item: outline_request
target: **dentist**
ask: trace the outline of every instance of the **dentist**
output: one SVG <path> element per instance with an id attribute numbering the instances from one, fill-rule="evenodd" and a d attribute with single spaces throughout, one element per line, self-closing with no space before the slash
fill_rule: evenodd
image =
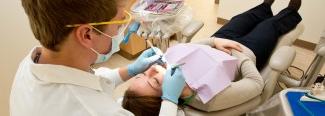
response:
<path id="1" fill-rule="evenodd" d="M 122 108 L 120 104 L 116 103 L 112 96 L 114 88 L 121 83 L 144 71 L 158 60 L 160 57 L 151 49 L 144 51 L 133 64 L 113 70 L 110 70 L 106 68 L 92 69 L 91 65 L 98 63 L 107 61 L 111 55 L 118 51 L 123 37 L 124 31 L 131 19 L 131 15 L 124 10 L 121 0 L 25 0 L 21 0 L 24 9 L 28 17 L 32 31 L 35 37 L 41 45 L 32 49 L 28 55 L 23 59 L 17 71 L 11 91 L 10 102 L 10 114 L 13 116 L 77 116 L 90 115 L 94 116 L 133 115 L 132 113 Z M 163 100 L 160 115 L 165 115 L 172 116 L 177 114 L 177 101 L 184 86 L 185 82 L 181 72 L 178 68 L 173 75 L 166 75 L 163 85 Z"/>

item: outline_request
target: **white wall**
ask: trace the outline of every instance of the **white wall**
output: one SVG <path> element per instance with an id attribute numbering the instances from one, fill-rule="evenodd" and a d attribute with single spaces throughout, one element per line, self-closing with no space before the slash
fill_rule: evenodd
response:
<path id="1" fill-rule="evenodd" d="M 34 38 L 30 29 L 28 20 L 21 6 L 21 0 L 0 0 L 1 4 L 0 5 L 0 41 L 1 39 L 0 46 L 0 51 L 1 55 L 0 60 L 0 116 L 9 116 L 9 101 L 8 103 L 10 93 L 10 89 L 12 82 L 15 73 L 19 63 L 23 58 L 29 51 L 33 46 L 37 45 L 37 41 Z"/>
<path id="2" fill-rule="evenodd" d="M 302 0 L 302 5 L 299 11 L 303 19 L 302 22 L 303 22 L 305 26 L 305 30 L 303 34 L 301 35 L 299 39 L 314 43 L 318 43 L 321 34 L 323 30 L 325 30 L 325 0 Z M 262 3 L 263 0 L 220 0 L 219 7 L 219 17 L 230 20 L 230 18 L 255 6 L 261 3 Z M 287 6 L 289 2 L 289 0 L 275 0 L 275 2 L 272 7 L 273 13 L 276 14 L 281 10 Z"/>

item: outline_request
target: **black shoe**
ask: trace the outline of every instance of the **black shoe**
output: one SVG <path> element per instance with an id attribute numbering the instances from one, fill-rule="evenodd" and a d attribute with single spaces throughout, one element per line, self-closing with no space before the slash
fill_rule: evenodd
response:
<path id="1" fill-rule="evenodd" d="M 290 0 L 288 7 L 288 8 L 298 11 L 301 5 L 301 0 Z"/>

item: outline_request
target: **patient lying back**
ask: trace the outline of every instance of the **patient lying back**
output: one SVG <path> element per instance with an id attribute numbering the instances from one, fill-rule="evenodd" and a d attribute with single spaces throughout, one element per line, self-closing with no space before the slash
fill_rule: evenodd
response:
<path id="1" fill-rule="evenodd" d="M 188 105 L 203 111 L 215 111 L 231 107 L 240 104 L 253 98 L 260 94 L 264 85 L 262 78 L 257 70 L 254 61 L 256 60 L 250 58 L 245 55 L 245 50 L 243 53 L 233 50 L 232 52 L 232 56 L 237 57 L 238 61 L 235 74 L 236 80 L 241 79 L 242 82 L 231 82 L 231 86 L 226 88 L 219 93 L 215 95 L 212 99 L 204 103 L 196 93 L 199 91 L 192 88 L 187 83 L 182 92 L 181 96 L 179 100 L 179 105 Z M 162 91 L 161 87 L 166 69 L 165 67 L 158 65 L 153 65 L 147 70 L 143 73 L 139 74 L 135 76 L 135 80 L 131 83 L 125 94 L 123 99 L 122 106 L 126 109 L 132 112 L 137 116 L 145 116 L 149 115 L 151 116 L 158 115 L 160 110 Z M 244 83 L 246 88 L 254 88 L 249 91 L 241 91 L 243 87 L 239 87 L 238 84 L 243 84 Z M 214 76 L 218 79 L 218 73 Z M 215 84 L 219 84 L 216 81 Z"/>

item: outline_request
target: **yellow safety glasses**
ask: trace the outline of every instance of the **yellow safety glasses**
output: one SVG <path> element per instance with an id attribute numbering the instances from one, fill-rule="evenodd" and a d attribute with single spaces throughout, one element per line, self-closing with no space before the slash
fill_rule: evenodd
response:
<path id="1" fill-rule="evenodd" d="M 129 23 L 132 19 L 132 16 L 129 12 L 125 11 L 124 10 L 125 18 L 126 19 L 122 20 L 111 21 L 103 22 L 88 23 L 87 24 L 92 26 L 101 25 L 116 24 L 125 24 Z M 64 26 L 66 27 L 77 27 L 82 25 L 84 24 L 73 24 L 69 25 Z"/>

